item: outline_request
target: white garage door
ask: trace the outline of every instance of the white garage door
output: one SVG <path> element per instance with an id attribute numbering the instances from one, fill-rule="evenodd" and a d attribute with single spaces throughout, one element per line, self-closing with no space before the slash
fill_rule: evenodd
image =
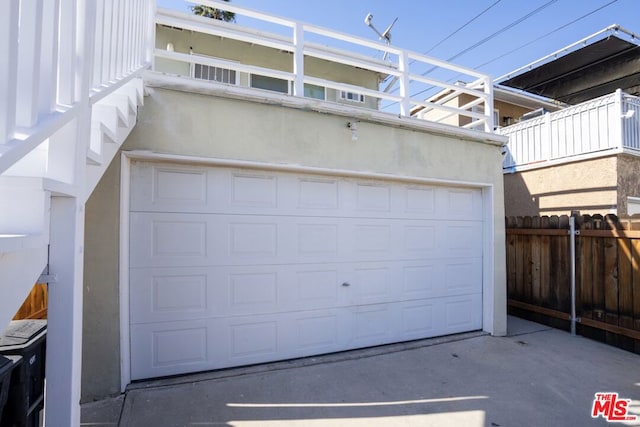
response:
<path id="1" fill-rule="evenodd" d="M 480 190 L 349 178 L 227 168 L 134 162 L 131 177 L 130 248 L 130 327 L 132 380 L 272 361 L 480 329 L 482 325 L 482 200 Z"/>

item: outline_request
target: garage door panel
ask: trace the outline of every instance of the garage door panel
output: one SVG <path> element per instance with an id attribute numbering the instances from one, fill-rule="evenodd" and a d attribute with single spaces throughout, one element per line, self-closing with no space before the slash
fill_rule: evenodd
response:
<path id="1" fill-rule="evenodd" d="M 429 298 L 436 296 L 438 291 L 438 284 L 443 282 L 443 270 L 440 264 L 433 260 L 419 260 L 417 261 L 409 262 L 402 266 L 402 300 L 409 300 Z"/>
<path id="2" fill-rule="evenodd" d="M 339 262 L 345 259 L 357 261 L 398 260 L 409 258 L 450 258 L 480 256 L 482 249 L 481 243 L 477 241 L 482 236 L 481 223 L 467 221 L 451 222 L 439 225 L 435 221 L 362 219 L 306 218 L 244 215 L 240 216 L 193 214 L 131 213 L 131 267 L 188 266 L 292 263 Z"/>
<path id="3" fill-rule="evenodd" d="M 464 221 L 457 222 L 448 222 L 443 225 L 441 230 L 445 234 L 440 240 L 442 251 L 441 253 L 444 258 L 465 258 L 482 256 L 482 228 L 481 223 Z"/>
<path id="4" fill-rule="evenodd" d="M 192 321 L 169 322 L 148 324 L 132 325 L 130 333 L 131 345 L 131 371 L 132 379 L 138 379 L 171 375 L 189 372 L 195 372 L 210 369 L 211 365 L 223 366 L 222 359 L 215 351 L 215 343 L 220 331 L 215 331 L 210 320 L 196 320 Z"/>
<path id="5" fill-rule="evenodd" d="M 474 294 L 470 295 L 446 298 L 445 303 L 445 312 L 443 317 L 446 323 L 441 329 L 443 334 L 448 333 L 455 333 L 480 329 L 482 328 L 482 312 L 476 308 L 482 303 L 482 294 Z"/>
<path id="6" fill-rule="evenodd" d="M 166 269 L 139 269 L 131 270 L 129 283 L 130 289 L 130 322 L 135 323 L 154 322 L 187 319 L 199 319 L 210 316 L 216 309 L 212 306 L 212 299 L 216 292 L 211 287 L 212 280 L 210 272 L 203 268 L 197 269 Z"/>
<path id="7" fill-rule="evenodd" d="M 132 169 L 130 231 L 130 304 L 132 375 L 136 379 L 259 363 L 478 329 L 482 327 L 482 191 L 473 189 L 343 177 L 230 168 L 135 163 Z"/>
<path id="8" fill-rule="evenodd" d="M 212 168 L 163 164 L 154 165 L 136 163 L 132 171 L 131 200 L 131 211 L 137 211 L 245 214 L 249 206 L 256 215 L 280 214 L 285 215 L 369 217 L 373 215 L 382 218 L 422 218 L 426 216 L 436 219 L 482 219 L 482 192 L 475 189 L 455 188 L 451 189 L 429 185 L 409 183 L 389 183 L 376 180 L 365 181 L 354 178 L 332 177 L 321 175 L 299 175 L 282 172 L 272 172 L 226 168 Z"/>
<path id="9" fill-rule="evenodd" d="M 374 305 L 362 306 L 356 307 L 351 309 L 353 313 L 353 334 L 349 347 L 354 348 L 377 345 L 392 341 L 394 324 L 393 320 L 394 316 L 393 312 L 395 308 L 393 304 L 376 304 Z"/>
<path id="10" fill-rule="evenodd" d="M 215 227 L 211 219 L 205 215 L 187 215 L 175 213 L 130 213 L 130 267 L 168 266 L 199 265 L 206 265 L 211 254 L 211 249 L 207 238 Z"/>
<path id="11" fill-rule="evenodd" d="M 444 288 L 436 296 L 447 296 L 462 295 L 478 293 L 482 291 L 482 258 L 469 258 L 463 259 L 450 260 L 442 264 L 444 271 Z"/>
<path id="12" fill-rule="evenodd" d="M 295 206 L 298 210 L 303 212 L 308 210 L 314 215 L 320 214 L 316 210 L 324 211 L 326 213 L 336 213 L 340 205 L 340 184 L 339 179 L 315 177 L 299 178 L 295 180 L 295 190 L 297 197 Z"/>
<path id="13" fill-rule="evenodd" d="M 242 207 L 257 208 L 261 207 L 272 208 L 278 207 L 278 177 L 274 174 L 251 172 L 231 172 L 231 193 L 230 202 L 231 206 Z"/>
<path id="14" fill-rule="evenodd" d="M 405 340 L 409 340 L 416 339 L 427 336 L 434 336 L 436 333 L 434 317 L 436 310 L 433 300 L 418 300 L 402 304 L 400 309 L 401 313 L 400 325 L 401 329 L 400 335 Z"/>

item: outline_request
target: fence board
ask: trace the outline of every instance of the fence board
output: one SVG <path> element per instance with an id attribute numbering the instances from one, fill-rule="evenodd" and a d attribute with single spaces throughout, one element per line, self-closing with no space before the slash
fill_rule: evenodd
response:
<path id="1" fill-rule="evenodd" d="M 640 219 L 620 220 L 614 215 L 586 215 L 575 219 L 579 233 L 576 237 L 576 305 L 579 333 L 640 354 Z M 506 240 L 508 305 L 511 312 L 558 327 L 567 328 L 571 305 L 570 286 L 570 239 L 568 228 L 569 217 L 565 216 L 507 218 Z"/>
<path id="2" fill-rule="evenodd" d="M 47 307 L 48 301 L 47 284 L 36 284 L 32 289 L 20 308 L 15 315 L 13 320 L 30 319 L 47 319 Z"/>
<path id="3" fill-rule="evenodd" d="M 541 249 L 540 247 L 541 265 L 541 288 L 540 290 L 541 304 L 548 300 L 550 292 L 550 268 L 551 260 L 550 255 L 551 237 L 547 235 L 542 235 L 540 238 Z M 550 226 L 549 217 L 541 217 L 540 224 L 541 228 L 546 229 Z"/>

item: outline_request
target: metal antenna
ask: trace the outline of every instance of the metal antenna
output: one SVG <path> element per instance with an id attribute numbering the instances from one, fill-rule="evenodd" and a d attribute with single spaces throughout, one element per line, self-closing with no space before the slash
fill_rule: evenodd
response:
<path id="1" fill-rule="evenodd" d="M 393 26 L 394 26 L 398 19 L 397 16 L 394 20 L 382 33 L 372 24 L 373 15 L 369 12 L 364 19 L 365 24 L 369 27 L 378 35 L 380 40 L 384 40 L 387 45 L 391 45 L 391 30 Z M 383 56 L 383 60 L 387 60 L 389 53 L 385 52 Z"/>

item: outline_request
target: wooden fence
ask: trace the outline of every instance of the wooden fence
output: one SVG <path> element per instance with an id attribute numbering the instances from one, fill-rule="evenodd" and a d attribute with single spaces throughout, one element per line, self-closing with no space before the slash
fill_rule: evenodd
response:
<path id="1" fill-rule="evenodd" d="M 576 300 L 577 334 L 596 339 L 640 354 L 640 219 L 620 219 L 613 215 L 576 216 Z M 509 312 L 515 315 L 569 330 L 571 315 L 571 263 L 569 221 L 569 216 L 552 217 L 507 217 L 506 222 L 507 285 Z"/>
<path id="2" fill-rule="evenodd" d="M 47 305 L 48 301 L 47 284 L 39 283 L 34 286 L 15 316 L 13 320 L 30 319 L 47 319 Z"/>

